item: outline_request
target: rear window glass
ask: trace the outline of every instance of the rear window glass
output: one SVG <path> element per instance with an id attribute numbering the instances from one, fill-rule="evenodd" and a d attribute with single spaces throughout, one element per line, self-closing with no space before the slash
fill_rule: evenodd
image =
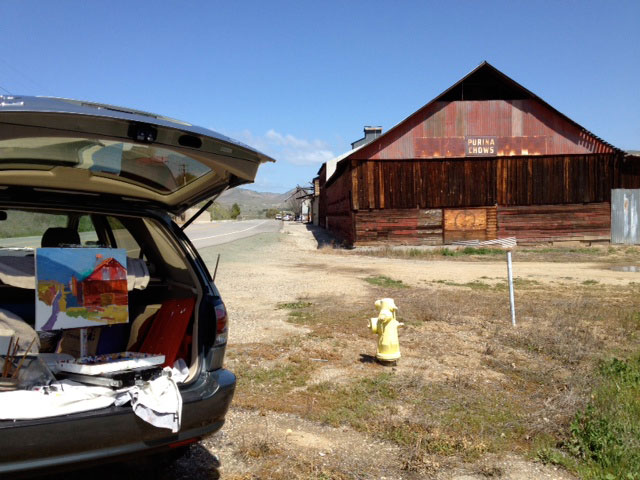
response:
<path id="1" fill-rule="evenodd" d="M 0 221 L 0 247 L 20 247 L 37 248 L 41 246 L 41 239 L 47 229 L 54 227 L 67 227 L 68 223 L 68 216 L 65 214 L 60 214 L 42 213 L 17 210 L 3 210 L 6 215 L 6 219 Z"/>
<path id="2" fill-rule="evenodd" d="M 51 228 L 70 228 L 70 216 L 65 213 L 54 213 L 7 209 L 2 211 L 4 220 L 0 220 L 0 247 L 11 247 L 40 248 L 44 233 Z M 84 246 L 95 246 L 99 245 L 98 237 L 90 215 L 82 215 L 76 218 L 77 228 L 70 229 L 79 232 L 80 244 Z"/>
<path id="3" fill-rule="evenodd" d="M 82 138 L 56 137 L 39 137 L 35 138 L 8 139 L 0 141 L 0 168 L 25 169 L 48 169 L 58 166 L 87 169 L 94 173 L 109 176 L 116 176 L 131 182 L 138 183 L 161 193 L 171 193 L 210 172 L 209 168 L 195 159 L 170 150 L 150 145 Z"/>
<path id="4" fill-rule="evenodd" d="M 109 216 L 107 219 L 115 239 L 117 248 L 124 248 L 127 252 L 127 256 L 134 258 L 138 258 L 140 255 L 141 249 L 138 243 L 132 235 L 125 227 L 118 218 Z"/>

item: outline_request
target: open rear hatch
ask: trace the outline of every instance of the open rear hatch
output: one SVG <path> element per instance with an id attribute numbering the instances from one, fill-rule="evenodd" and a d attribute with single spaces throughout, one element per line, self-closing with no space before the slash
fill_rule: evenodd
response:
<path id="1" fill-rule="evenodd" d="M 0 320 L 2 347 L 0 354 L 0 394 L 2 398 L 0 472 L 33 468 L 33 458 L 62 464 L 80 457 L 101 458 L 123 451 L 131 452 L 196 438 L 220 428 L 233 394 L 236 378 L 222 367 L 226 337 L 226 310 L 186 237 L 158 209 L 176 214 L 233 186 L 253 182 L 259 165 L 273 159 L 217 133 L 156 115 L 97 104 L 50 98 L 0 96 Z M 159 398 L 172 400 L 160 410 L 153 410 Z M 58 438 L 74 437 L 63 445 Z M 189 405 L 182 418 L 182 402 Z M 39 444 L 25 439 L 39 437 Z"/>
<path id="2" fill-rule="evenodd" d="M 117 196 L 125 201 L 134 199 L 159 204 L 170 213 L 180 214 L 188 208 L 229 188 L 254 181 L 259 165 L 273 159 L 247 146 L 215 132 L 161 116 L 122 108 L 80 101 L 39 97 L 0 97 L 0 186 L 19 186 Z"/>

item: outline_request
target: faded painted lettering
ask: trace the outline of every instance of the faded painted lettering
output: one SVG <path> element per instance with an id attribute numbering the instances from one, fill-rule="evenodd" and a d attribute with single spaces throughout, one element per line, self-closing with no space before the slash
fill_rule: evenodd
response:
<path id="1" fill-rule="evenodd" d="M 497 149 L 496 145 L 497 141 L 496 137 L 490 136 L 469 136 L 465 138 L 465 156 L 495 156 Z"/>

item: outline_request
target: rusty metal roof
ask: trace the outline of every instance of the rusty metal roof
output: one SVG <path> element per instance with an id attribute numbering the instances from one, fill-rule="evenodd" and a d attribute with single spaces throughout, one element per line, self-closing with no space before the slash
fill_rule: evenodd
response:
<path id="1" fill-rule="evenodd" d="M 622 150 L 610 144 L 586 129 L 556 109 L 539 97 L 509 77 L 487 62 L 483 62 L 457 82 L 432 100 L 365 146 L 362 150 L 370 151 L 374 149 L 390 135 L 394 134 L 397 129 L 421 114 L 436 102 L 443 101 L 504 99 L 504 100 L 533 99 L 578 128 L 580 131 L 616 151 L 621 153 Z M 339 159 L 344 160 L 352 157 L 352 153 Z"/>

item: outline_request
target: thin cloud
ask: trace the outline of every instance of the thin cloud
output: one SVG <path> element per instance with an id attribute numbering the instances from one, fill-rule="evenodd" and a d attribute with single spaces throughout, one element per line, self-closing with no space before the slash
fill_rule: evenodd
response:
<path id="1" fill-rule="evenodd" d="M 240 133 L 239 140 L 271 156 L 277 160 L 284 161 L 296 165 L 309 165 L 320 164 L 329 160 L 335 157 L 334 153 L 326 142 L 318 139 L 309 140 L 298 138 L 290 134 L 282 134 L 272 129 L 260 136 L 255 136 L 250 131 L 246 130 Z"/>

